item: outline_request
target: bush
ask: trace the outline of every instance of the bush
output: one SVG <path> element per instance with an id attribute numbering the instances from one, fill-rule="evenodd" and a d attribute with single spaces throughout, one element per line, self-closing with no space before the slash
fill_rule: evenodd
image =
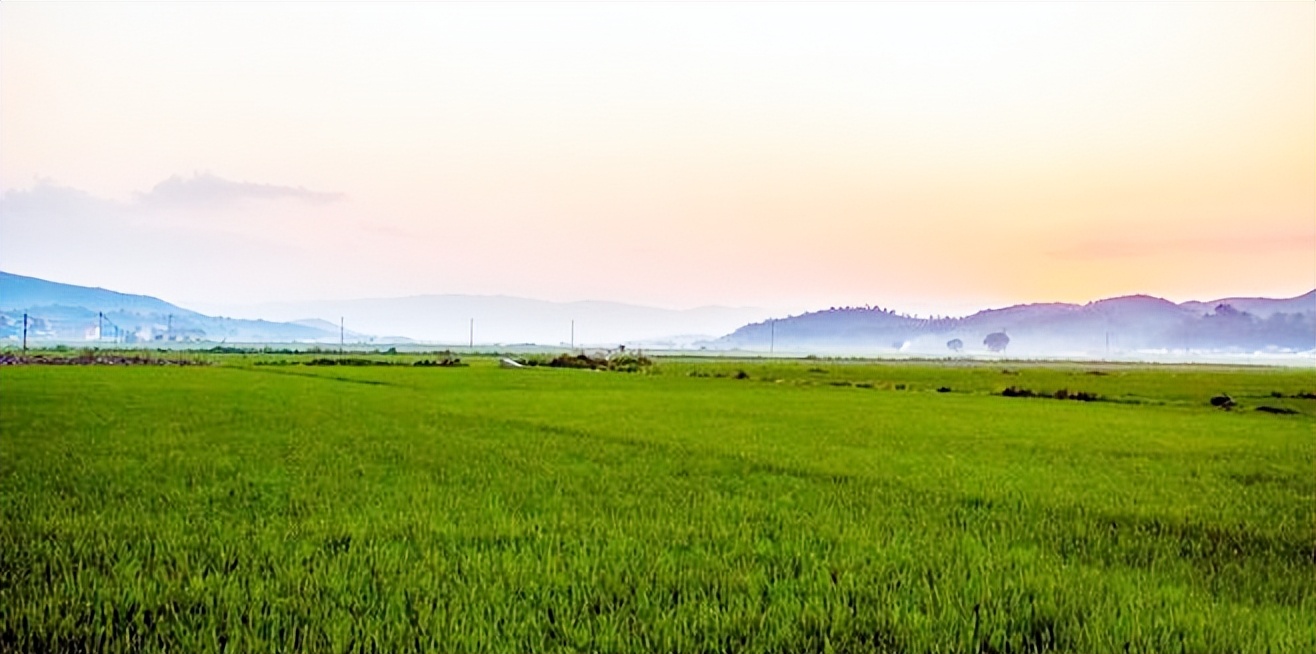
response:
<path id="1" fill-rule="evenodd" d="M 618 372 L 638 372 L 653 365 L 653 361 L 644 356 L 631 354 L 620 354 L 611 358 L 599 357 L 591 357 L 583 353 L 575 355 L 563 354 L 555 357 L 546 363 L 541 363 L 531 360 L 521 360 L 517 362 L 526 365 L 546 365 L 550 367 L 577 369 L 602 370 Z"/>
<path id="2" fill-rule="evenodd" d="M 445 357 L 441 359 L 431 360 L 419 360 L 411 364 L 416 367 L 465 367 L 467 364 L 462 363 L 460 358 L 452 357 Z"/>
<path id="3" fill-rule="evenodd" d="M 1298 413 L 1295 409 L 1266 406 L 1259 406 L 1254 410 L 1273 414 L 1288 415 L 1294 415 Z"/>
<path id="4" fill-rule="evenodd" d="M 1034 391 L 1023 387 L 1010 386 L 999 393 L 1006 397 L 1038 397 L 1062 400 L 1072 400 L 1088 402 L 1102 400 L 1098 394 L 1084 391 L 1070 391 L 1066 389 L 1060 389 L 1050 394 Z"/>

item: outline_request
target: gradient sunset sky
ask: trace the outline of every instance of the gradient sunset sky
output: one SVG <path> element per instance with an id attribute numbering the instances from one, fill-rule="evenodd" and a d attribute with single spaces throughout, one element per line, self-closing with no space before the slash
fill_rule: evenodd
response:
<path id="1" fill-rule="evenodd" d="M 1316 287 L 1316 5 L 1310 2 L 1056 3 L 518 3 L 514 4 L 360 3 L 5 3 L 0 6 L 0 270 L 188 302 L 241 303 L 442 293 L 505 294 L 552 300 L 613 300 L 678 308 L 715 304 L 798 310 L 870 303 L 916 313 L 956 313 L 1020 302 L 1089 300 L 1138 292 L 1181 300 L 1241 295 L 1293 296 Z"/>

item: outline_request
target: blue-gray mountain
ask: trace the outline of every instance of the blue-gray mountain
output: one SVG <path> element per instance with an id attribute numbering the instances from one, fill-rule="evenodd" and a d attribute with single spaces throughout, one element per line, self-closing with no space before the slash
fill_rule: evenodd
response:
<path id="1" fill-rule="evenodd" d="M 260 320 L 244 320 L 207 316 L 149 296 L 126 294 L 108 290 L 60 283 L 0 271 L 0 340 L 14 340 L 21 337 L 23 315 L 28 314 L 28 337 L 30 341 L 85 341 L 119 343 L 221 341 L 236 342 L 338 342 L 340 335 L 336 325 L 308 323 L 285 323 Z M 360 334 L 348 334 L 352 340 L 363 340 Z"/>
<path id="2" fill-rule="evenodd" d="M 1156 350 L 1170 351 L 1305 352 L 1316 349 L 1316 289 L 1303 295 L 1288 299 L 1236 298 L 1177 304 L 1160 298 L 1138 295 L 1100 300 L 1083 305 L 1059 303 L 1019 305 L 955 318 L 918 318 L 875 307 L 841 307 L 747 325 L 708 345 L 720 348 L 767 349 L 771 346 L 781 351 L 812 351 L 899 350 L 917 352 L 947 352 L 950 341 L 959 340 L 966 352 L 989 350 L 984 341 L 989 334 L 1004 333 L 1009 337 L 1008 352 L 1022 354 L 1092 354 Z"/>

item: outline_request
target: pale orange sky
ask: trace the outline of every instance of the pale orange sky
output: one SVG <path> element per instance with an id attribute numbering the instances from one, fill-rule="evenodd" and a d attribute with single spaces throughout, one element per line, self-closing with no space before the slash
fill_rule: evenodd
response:
<path id="1" fill-rule="evenodd" d="M 721 304 L 801 310 L 843 304 L 877 304 L 920 313 L 948 313 L 1026 301 L 1083 301 L 1139 291 L 1183 301 L 1243 294 L 1292 296 L 1316 287 L 1316 14 L 1312 3 L 1122 3 L 729 4 L 3 3 L 0 11 L 0 269 L 186 301 L 226 303 L 439 293 L 499 293 L 555 300 L 606 299 L 674 307 Z"/>

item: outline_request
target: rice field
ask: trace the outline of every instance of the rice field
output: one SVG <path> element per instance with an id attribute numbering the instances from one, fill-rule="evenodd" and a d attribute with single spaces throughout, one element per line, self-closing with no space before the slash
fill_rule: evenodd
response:
<path id="1" fill-rule="evenodd" d="M 0 651 L 193 652 L 654 652 L 1316 652 L 1316 404 L 1314 371 L 1178 366 L 663 360 L 637 374 L 538 367 L 500 370 L 495 359 L 471 359 L 469 367 L 303 366 L 304 358 L 229 356 L 205 366 L 3 366 L 0 375 Z M 1061 389 L 1095 395 L 1097 401 L 1054 400 Z M 1007 387 L 1034 390 L 1039 397 L 1002 397 Z M 1237 403 L 1230 411 L 1210 406 L 1220 393 Z"/>

